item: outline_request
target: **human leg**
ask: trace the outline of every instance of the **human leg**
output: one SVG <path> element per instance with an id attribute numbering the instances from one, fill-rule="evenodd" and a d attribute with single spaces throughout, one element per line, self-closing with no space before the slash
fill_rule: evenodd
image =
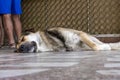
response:
<path id="1" fill-rule="evenodd" d="M 0 48 L 3 44 L 4 38 L 4 33 L 2 21 L 2 16 L 0 14 Z"/>
<path id="2" fill-rule="evenodd" d="M 10 7 L 12 7 L 11 11 L 12 17 L 14 23 L 14 27 L 17 38 L 18 41 L 21 35 L 21 25 L 20 16 L 18 16 L 22 13 L 21 4 L 21 0 L 12 0 L 12 6 Z"/>
<path id="3" fill-rule="evenodd" d="M 8 43 L 12 46 L 14 46 L 15 40 L 14 42 L 13 31 L 13 26 L 11 18 L 11 8 L 12 0 L 0 0 L 0 15 L 2 16 L 3 20 L 4 28 L 6 33 L 8 37 L 8 41 L 10 41 Z"/>
<path id="4" fill-rule="evenodd" d="M 17 39 L 17 43 L 20 38 L 22 29 L 21 25 L 20 16 L 18 15 L 12 15 L 14 26 L 15 31 Z"/>
<path id="5" fill-rule="evenodd" d="M 14 48 L 15 44 L 13 33 L 13 25 L 11 17 L 11 14 L 3 14 L 3 19 L 4 27 L 6 34 L 7 34 L 9 43 L 12 48 L 13 46 Z"/>

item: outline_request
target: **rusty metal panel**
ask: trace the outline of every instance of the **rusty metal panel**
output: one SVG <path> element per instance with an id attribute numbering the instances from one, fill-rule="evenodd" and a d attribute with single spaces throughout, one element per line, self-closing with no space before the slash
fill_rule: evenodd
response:
<path id="1" fill-rule="evenodd" d="M 90 0 L 89 5 L 89 16 L 90 20 L 89 21 L 90 24 L 89 27 L 90 25 L 89 29 L 90 33 L 99 34 L 119 34 L 120 32 L 120 0 Z"/>
<path id="2" fill-rule="evenodd" d="M 22 4 L 23 10 L 23 16 L 22 14 L 21 19 L 23 26 L 24 30 L 27 29 L 34 28 L 36 30 L 41 29 L 45 27 L 45 2 L 44 1 L 46 0 L 23 0 Z"/>
<path id="3" fill-rule="evenodd" d="M 119 34 L 120 32 L 120 0 L 23 0 L 22 7 L 23 5 L 23 13 L 21 17 L 21 19 L 23 26 L 24 30 L 26 29 L 33 28 L 36 30 L 43 30 L 49 27 L 64 27 L 71 28 L 79 30 L 84 30 L 82 31 L 88 32 L 92 34 Z"/>

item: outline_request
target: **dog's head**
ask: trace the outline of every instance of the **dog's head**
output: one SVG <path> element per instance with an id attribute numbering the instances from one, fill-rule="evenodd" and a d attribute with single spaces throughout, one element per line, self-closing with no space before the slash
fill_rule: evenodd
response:
<path id="1" fill-rule="evenodd" d="M 37 52 L 37 46 L 36 39 L 33 35 L 35 34 L 33 33 L 29 33 L 31 34 L 24 35 L 21 37 L 17 45 L 17 49 L 16 52 L 23 53 L 33 53 Z"/>

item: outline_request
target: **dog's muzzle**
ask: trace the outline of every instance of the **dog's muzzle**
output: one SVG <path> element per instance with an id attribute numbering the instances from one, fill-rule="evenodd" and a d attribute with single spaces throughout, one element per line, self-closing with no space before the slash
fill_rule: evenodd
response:
<path id="1" fill-rule="evenodd" d="M 37 52 L 37 45 L 35 41 L 30 41 L 32 42 L 25 42 L 20 45 L 18 49 L 18 52 L 23 53 L 33 53 Z"/>

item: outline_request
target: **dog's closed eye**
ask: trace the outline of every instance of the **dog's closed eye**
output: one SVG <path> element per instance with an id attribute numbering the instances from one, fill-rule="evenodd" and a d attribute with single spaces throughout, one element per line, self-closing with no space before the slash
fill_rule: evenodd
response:
<path id="1" fill-rule="evenodd" d="M 22 41 L 20 42 L 25 41 L 25 37 L 23 36 L 21 40 Z"/>
<path id="2" fill-rule="evenodd" d="M 18 44 L 19 43 L 24 42 L 26 39 L 25 35 L 24 37 L 23 35 L 19 40 Z"/>

